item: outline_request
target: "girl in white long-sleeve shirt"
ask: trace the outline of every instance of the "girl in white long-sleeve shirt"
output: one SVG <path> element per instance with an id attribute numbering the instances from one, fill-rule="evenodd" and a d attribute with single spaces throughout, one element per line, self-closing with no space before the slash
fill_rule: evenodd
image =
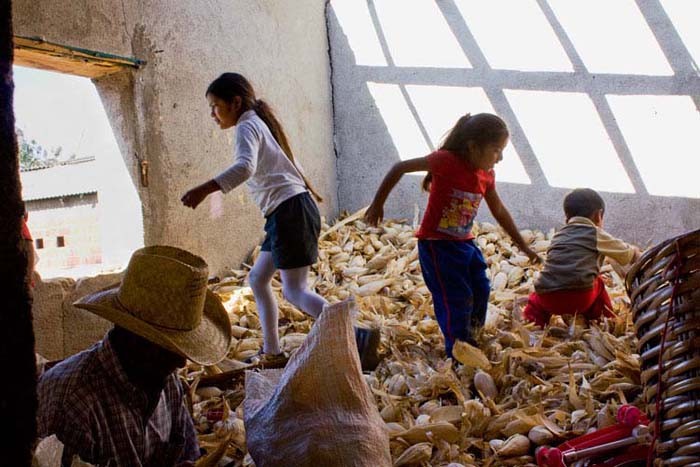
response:
<path id="1" fill-rule="evenodd" d="M 312 189 L 296 163 L 281 125 L 265 102 L 256 98 L 251 84 L 242 75 L 235 73 L 224 73 L 210 84 L 206 93 L 212 116 L 222 130 L 236 126 L 235 155 L 234 164 L 214 178 L 188 191 L 182 198 L 183 205 L 195 208 L 210 194 L 216 191 L 227 193 L 245 182 L 253 199 L 259 207 L 266 219 L 265 227 L 266 235 L 261 252 L 249 274 L 249 280 L 260 316 L 264 339 L 263 352 L 268 360 L 281 354 L 277 328 L 278 314 L 277 304 L 271 288 L 271 281 L 276 270 L 280 269 L 284 298 L 315 318 L 321 313 L 326 301 L 307 287 L 308 268 L 317 260 L 317 241 L 320 229 L 320 216 L 316 205 L 309 192 L 320 201 L 321 197 Z"/>
<path id="2" fill-rule="evenodd" d="M 242 75 L 235 73 L 224 73 L 210 84 L 206 93 L 211 109 L 211 115 L 222 130 L 236 126 L 235 157 L 233 165 L 214 178 L 188 191 L 182 198 L 183 204 L 194 209 L 210 194 L 216 191 L 229 192 L 245 181 L 252 197 L 266 218 L 265 228 L 266 234 L 260 253 L 248 277 L 256 302 L 263 332 L 263 359 L 269 362 L 282 358 L 278 334 L 278 307 L 271 288 L 272 277 L 279 268 L 285 299 L 313 317 L 318 317 L 327 301 L 307 287 L 308 268 L 318 259 L 317 247 L 320 230 L 320 215 L 312 195 L 320 202 L 322 198 L 313 190 L 295 161 L 282 127 L 267 104 L 256 97 L 252 86 Z M 358 343 L 362 347 L 369 337 L 360 332 Z"/>

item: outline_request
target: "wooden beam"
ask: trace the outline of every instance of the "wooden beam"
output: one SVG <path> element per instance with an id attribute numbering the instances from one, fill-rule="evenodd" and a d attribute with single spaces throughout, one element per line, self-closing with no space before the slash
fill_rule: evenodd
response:
<path id="1" fill-rule="evenodd" d="M 118 72 L 129 68 L 136 69 L 146 63 L 142 60 L 94 51 L 53 43 L 38 37 L 30 37 L 14 36 L 14 64 L 91 78 L 97 78 Z"/>

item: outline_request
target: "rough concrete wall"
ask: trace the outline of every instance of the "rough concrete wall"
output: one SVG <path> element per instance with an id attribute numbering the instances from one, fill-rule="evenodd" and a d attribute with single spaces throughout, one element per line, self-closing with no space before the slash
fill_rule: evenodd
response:
<path id="1" fill-rule="evenodd" d="M 649 73 L 593 74 L 569 35 L 572 30 L 561 23 L 553 8 L 557 0 L 470 2 L 459 0 L 418 0 L 399 4 L 388 0 L 331 0 L 328 10 L 340 207 L 352 211 L 368 205 L 387 170 L 400 159 L 423 156 L 438 145 L 439 135 L 450 128 L 439 113 L 455 107 L 446 93 L 465 99 L 462 113 L 491 111 L 503 116 L 510 128 L 513 148 L 506 156 L 520 158 L 526 183 L 505 182 L 496 167 L 499 194 L 521 228 L 532 227 L 548 229 L 563 223 L 562 198 L 573 187 L 554 183 L 543 167 L 535 135 L 529 132 L 530 126 L 510 99 L 512 90 L 557 93 L 576 93 L 589 103 L 609 153 L 627 186 L 622 189 L 599 190 L 607 202 L 606 228 L 614 234 L 639 243 L 655 242 L 700 226 L 700 184 L 683 174 L 699 172 L 700 140 L 684 135 L 689 144 L 681 149 L 687 154 L 675 168 L 675 177 L 683 177 L 691 196 L 657 196 L 643 178 L 635 151 L 607 99 L 610 94 L 629 96 L 680 96 L 689 101 L 692 130 L 696 135 L 700 125 L 697 109 L 700 102 L 700 79 L 694 60 L 676 28 L 658 0 L 623 1 L 614 6 L 637 9 L 635 28 L 648 28 L 657 51 L 641 49 L 638 56 L 622 56 L 620 67 L 636 59 L 644 66 L 656 51 L 669 62 L 669 72 L 651 77 Z M 491 45 L 503 46 L 529 38 L 512 28 L 530 20 L 519 13 L 525 8 L 542 21 L 525 33 L 537 37 L 546 28 L 564 60 L 571 64 L 570 71 L 557 72 L 500 68 L 490 61 L 499 51 L 498 47 L 485 48 L 478 40 L 493 33 Z M 422 175 L 406 175 L 390 196 L 384 210 L 388 217 L 413 218 L 415 205 L 424 208 L 427 197 L 418 188 Z M 573 110 L 555 117 L 550 132 L 567 131 L 580 120 Z M 509 59 L 523 63 L 540 59 L 546 51 L 535 47 Z M 583 186 L 596 184 L 614 169 L 602 164 Z M 596 30 L 595 19 L 578 18 L 574 24 Z M 571 141 L 569 149 L 590 144 L 585 136 Z M 606 3 L 597 3 L 589 8 L 604 17 Z M 664 153 L 655 155 L 659 169 L 664 168 Z M 478 218 L 492 220 L 484 205 Z M 485 26 L 487 9 L 493 24 Z M 619 23 L 618 38 L 626 32 Z M 460 8 L 473 12 L 465 18 Z M 537 102 L 524 110 L 536 111 Z M 491 108 L 470 105 L 478 101 Z M 558 157 L 572 157 L 565 150 Z M 687 120 L 673 123 L 688 126 Z M 484 99 L 470 99 L 477 94 Z"/>
<path id="2" fill-rule="evenodd" d="M 214 176 L 231 162 L 233 131 L 220 131 L 210 117 L 204 93 L 209 82 L 224 71 L 238 71 L 250 78 L 259 96 L 271 103 L 287 131 L 292 147 L 310 179 L 326 199 L 320 208 L 325 215 L 334 215 L 337 210 L 336 170 L 332 139 L 332 118 L 324 2 L 320 0 L 250 2 L 246 1 L 173 2 L 164 0 L 144 3 L 136 0 L 18 0 L 13 3 L 15 33 L 24 36 L 41 36 L 53 42 L 146 60 L 147 64 L 139 70 L 105 78 L 96 81 L 126 163 L 138 188 L 143 205 L 145 243 L 181 246 L 205 257 L 213 273 L 222 273 L 226 267 L 237 266 L 262 237 L 262 217 L 242 186 L 223 199 L 223 215 L 215 218 L 207 201 L 194 212 L 183 208 L 179 200 L 187 189 Z M 149 163 L 149 186 L 140 186 L 137 156 Z"/>

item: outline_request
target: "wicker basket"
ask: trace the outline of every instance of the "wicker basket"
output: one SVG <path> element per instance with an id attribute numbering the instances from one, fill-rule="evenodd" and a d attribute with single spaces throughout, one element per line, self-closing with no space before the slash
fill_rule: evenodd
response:
<path id="1" fill-rule="evenodd" d="M 665 466 L 700 466 L 700 229 L 693 232 L 668 240 L 645 253 L 627 275 L 627 287 L 632 303 L 632 309 L 641 360 L 641 379 L 654 437 L 654 465 Z"/>

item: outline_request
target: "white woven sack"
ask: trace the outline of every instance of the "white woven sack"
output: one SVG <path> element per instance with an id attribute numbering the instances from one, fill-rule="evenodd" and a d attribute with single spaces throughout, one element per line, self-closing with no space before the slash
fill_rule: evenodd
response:
<path id="1" fill-rule="evenodd" d="M 244 415 L 248 449 L 257 467 L 301 466 L 374 467 L 391 466 L 388 434 L 361 371 L 354 334 L 351 324 L 354 301 L 349 300 L 326 307 L 303 343 L 292 357 L 284 370 L 266 370 L 246 373 Z"/>

